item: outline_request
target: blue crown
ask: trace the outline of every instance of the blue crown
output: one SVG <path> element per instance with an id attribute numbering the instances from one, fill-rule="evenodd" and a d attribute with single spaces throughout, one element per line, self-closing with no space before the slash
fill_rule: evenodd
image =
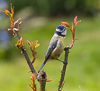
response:
<path id="1" fill-rule="evenodd" d="M 65 28 L 67 28 L 63 25 L 60 25 L 56 28 L 62 30 Z"/>
<path id="2" fill-rule="evenodd" d="M 60 36 L 65 37 L 66 35 L 66 27 L 64 25 L 60 25 L 56 28 L 55 33 L 56 34 Z"/>

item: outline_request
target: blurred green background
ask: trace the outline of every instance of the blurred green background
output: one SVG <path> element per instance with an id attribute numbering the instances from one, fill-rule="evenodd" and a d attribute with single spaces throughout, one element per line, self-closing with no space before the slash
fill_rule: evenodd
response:
<path id="1" fill-rule="evenodd" d="M 83 21 L 77 26 L 76 31 L 76 38 L 80 40 L 75 41 L 73 48 L 70 51 L 68 59 L 68 64 L 69 62 L 66 72 L 65 79 L 65 83 L 62 91 L 82 91 L 95 91 L 100 91 L 100 55 L 100 24 L 100 0 L 6 0 L 0 0 L 0 91 L 32 91 L 32 89 L 28 85 L 32 82 L 30 78 L 32 74 L 31 73 L 27 73 L 29 69 L 24 57 L 20 50 L 18 50 L 15 46 L 17 39 L 11 35 L 11 32 L 8 32 L 7 29 L 10 25 L 10 22 L 8 16 L 7 16 L 2 12 L 4 8 L 10 10 L 10 4 L 12 3 L 15 9 L 15 21 L 19 18 L 21 18 L 23 22 L 21 26 L 21 30 L 20 33 L 24 40 L 24 43 L 26 43 L 26 40 L 33 41 L 37 40 L 40 44 L 40 46 L 36 49 L 37 51 L 37 57 L 38 57 L 34 64 L 36 71 L 39 69 L 44 59 L 46 51 L 48 47 L 49 42 L 51 38 L 54 33 L 56 27 L 61 24 L 61 21 L 65 21 L 69 23 L 71 26 L 71 23 L 76 15 L 78 16 L 78 20 L 79 20 Z M 46 85 L 46 90 L 49 91 L 56 91 L 58 87 L 61 72 L 63 64 L 62 63 L 55 60 L 53 61 L 49 61 L 44 67 L 45 70 L 47 74 L 47 78 L 53 79 L 52 80 L 52 82 L 48 82 Z M 71 41 L 71 33 L 69 29 L 67 29 L 67 34 L 65 42 L 65 46 L 68 46 Z M 31 52 L 28 47 L 27 44 L 25 47 L 30 57 L 30 59 L 32 59 Z M 62 61 L 64 58 L 64 53 L 63 53 L 60 58 Z M 36 82 L 38 90 L 39 86 L 38 82 Z"/>

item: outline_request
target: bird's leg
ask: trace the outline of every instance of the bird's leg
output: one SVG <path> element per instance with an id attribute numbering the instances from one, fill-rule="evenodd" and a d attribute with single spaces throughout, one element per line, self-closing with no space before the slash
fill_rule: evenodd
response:
<path id="1" fill-rule="evenodd" d="M 65 63 L 63 64 L 67 64 L 67 62 L 57 59 L 59 61 Z"/>

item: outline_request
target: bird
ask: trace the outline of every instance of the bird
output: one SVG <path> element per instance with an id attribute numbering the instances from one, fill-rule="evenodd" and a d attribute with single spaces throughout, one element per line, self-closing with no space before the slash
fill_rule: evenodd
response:
<path id="1" fill-rule="evenodd" d="M 61 60 L 58 59 L 62 53 L 64 49 L 64 41 L 67 33 L 67 29 L 65 28 L 68 28 L 63 25 L 58 25 L 54 33 L 54 34 L 51 39 L 46 53 L 45 59 L 43 63 L 38 72 L 39 73 L 48 60 L 56 60 L 61 61 Z M 62 62 L 63 62 L 64 61 L 62 61 Z"/>

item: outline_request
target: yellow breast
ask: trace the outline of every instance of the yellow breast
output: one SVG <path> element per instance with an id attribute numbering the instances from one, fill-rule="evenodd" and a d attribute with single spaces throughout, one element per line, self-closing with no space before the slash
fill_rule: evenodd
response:
<path id="1" fill-rule="evenodd" d="M 57 46 L 52 52 L 50 56 L 50 59 L 58 59 L 59 55 L 60 56 L 64 49 L 64 43 L 65 37 L 61 37 L 60 35 L 57 45 Z"/>

